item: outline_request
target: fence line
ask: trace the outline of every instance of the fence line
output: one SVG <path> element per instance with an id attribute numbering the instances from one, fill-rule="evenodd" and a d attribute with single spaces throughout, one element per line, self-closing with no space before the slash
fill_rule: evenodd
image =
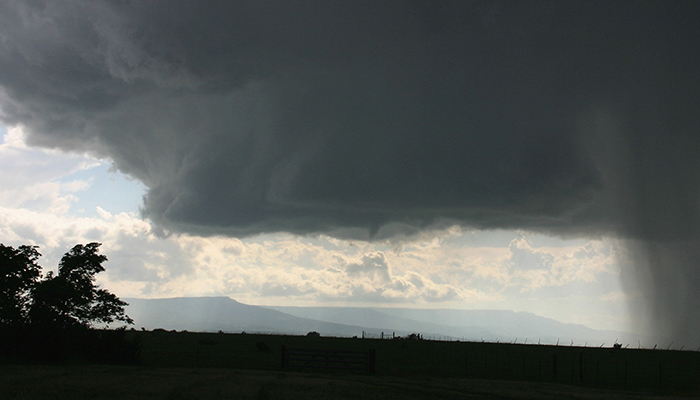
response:
<path id="1" fill-rule="evenodd" d="M 310 369 L 337 370 L 345 370 L 356 372 L 375 373 L 376 357 L 376 353 L 374 349 L 366 351 L 335 350 L 303 349 L 298 348 L 292 349 L 282 346 L 281 351 L 281 366 L 283 369 L 288 368 Z"/>

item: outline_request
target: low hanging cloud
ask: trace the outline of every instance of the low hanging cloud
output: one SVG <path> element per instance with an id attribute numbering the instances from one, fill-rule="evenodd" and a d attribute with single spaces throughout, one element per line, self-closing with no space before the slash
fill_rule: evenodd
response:
<path id="1" fill-rule="evenodd" d="M 279 231 L 370 239 L 395 237 L 455 224 L 480 228 L 519 228 L 565 235 L 615 235 L 641 242 L 636 264 L 650 266 L 656 272 L 637 275 L 654 300 L 674 292 L 678 280 L 700 286 L 699 262 L 692 256 L 700 241 L 700 141 L 696 140 L 700 124 L 697 70 L 696 2 L 646 2 L 637 6 L 620 1 L 557 2 L 399 2 L 247 1 L 213 4 L 206 2 L 77 2 L 56 0 L 28 2 L 6 1 L 0 7 L 0 119 L 7 125 L 22 125 L 30 144 L 111 158 L 119 170 L 140 180 L 147 188 L 142 211 L 163 233 L 242 236 Z M 684 293 L 655 303 L 662 309 L 700 308 L 690 289 L 679 288 Z M 674 312 L 667 332 L 681 337 L 700 327 Z"/>
<path id="2" fill-rule="evenodd" d="M 574 78 L 569 74 L 580 69 L 570 50 L 550 54 L 550 43 L 542 38 L 551 28 L 569 30 L 546 9 L 542 28 L 532 24 L 529 6 L 495 12 L 489 6 L 427 5 L 420 2 L 348 4 L 239 2 L 221 7 L 183 3 L 127 5 L 109 2 L 76 3 L 60 2 L 6 3 L 2 11 L 4 40 L 0 60 L 3 94 L 0 106 L 5 123 L 22 123 L 31 143 L 111 157 L 119 169 L 138 178 L 148 187 L 143 213 L 158 226 L 169 231 L 243 236 L 263 232 L 326 233 L 363 238 L 392 236 L 433 225 L 459 223 L 485 227 L 526 227 L 552 229 L 568 224 L 573 215 L 586 206 L 601 187 L 601 176 L 575 136 L 578 102 L 597 100 L 597 96 L 571 97 L 576 88 L 607 70 L 603 64 Z"/>
<path id="3" fill-rule="evenodd" d="M 459 243 L 463 236 L 456 230 L 439 239 L 426 237 L 412 242 L 399 251 L 390 243 L 361 243 L 322 236 L 314 238 L 289 235 L 268 235 L 242 240 L 218 236 L 206 237 L 179 235 L 167 238 L 157 237 L 149 224 L 132 213 L 112 213 L 99 209 L 95 217 L 81 218 L 53 214 L 51 210 L 37 211 L 0 207 L 0 234 L 7 245 L 41 244 L 42 266 L 54 269 L 62 254 L 76 243 L 103 242 L 101 249 L 109 258 L 106 273 L 100 277 L 100 283 L 124 297 L 230 296 L 249 304 L 326 303 L 337 305 L 392 305 L 409 306 L 437 304 L 441 307 L 468 304 L 475 306 L 493 305 L 519 307 L 522 299 L 517 293 L 527 293 L 529 298 L 544 301 L 555 298 L 559 301 L 569 296 L 571 288 L 593 280 L 611 278 L 613 284 L 575 292 L 600 309 L 602 295 L 608 295 L 618 275 L 605 267 L 612 262 L 609 251 L 603 256 L 605 245 L 597 240 L 588 244 L 554 249 L 535 248 L 521 237 L 522 247 L 554 260 L 549 269 L 534 275 L 512 267 L 512 253 L 508 247 L 483 247 Z M 595 318 L 587 322 L 598 325 L 602 321 Z M 580 316 L 565 315 L 566 319 Z M 578 256 L 585 253 L 587 259 Z"/>
<path id="4" fill-rule="evenodd" d="M 366 277 L 384 282 L 391 281 L 391 276 L 389 266 L 382 251 L 371 254 L 365 254 L 360 261 L 361 262 L 349 263 L 344 266 L 347 274 L 351 276 L 361 276 Z"/>
<path id="5" fill-rule="evenodd" d="M 509 248 L 511 255 L 510 259 L 512 267 L 518 270 L 525 270 L 542 269 L 549 270 L 551 267 L 555 257 L 552 254 L 541 251 L 533 250 L 528 242 L 524 239 L 514 239 L 510 244 Z"/>

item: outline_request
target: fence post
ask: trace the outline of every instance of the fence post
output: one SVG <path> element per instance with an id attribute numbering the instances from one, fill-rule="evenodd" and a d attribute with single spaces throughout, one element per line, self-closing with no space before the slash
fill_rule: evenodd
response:
<path id="1" fill-rule="evenodd" d="M 282 345 L 281 350 L 281 368 L 283 369 L 287 367 L 287 355 L 286 346 Z"/>
<path id="2" fill-rule="evenodd" d="M 467 349 L 465 352 L 465 376 L 468 377 L 469 375 L 469 362 L 468 364 L 469 358 L 469 354 Z"/>
<path id="3" fill-rule="evenodd" d="M 500 376 L 499 365 L 499 360 L 497 351 L 494 349 L 492 352 L 494 358 L 495 364 L 495 368 L 494 366 L 496 376 Z"/>
<path id="4" fill-rule="evenodd" d="M 368 351 L 367 368 L 367 372 L 370 374 L 375 374 L 376 356 L 376 350 L 374 349 L 369 349 Z"/>
<path id="5" fill-rule="evenodd" d="M 573 384 L 575 381 L 575 362 L 572 358 L 571 363 L 571 383 Z"/>
<path id="6" fill-rule="evenodd" d="M 482 359 L 483 363 L 482 368 L 482 372 L 481 376 L 484 377 L 488 376 L 487 375 L 487 360 L 486 351 L 484 347 L 484 345 L 482 345 Z"/>
<path id="7" fill-rule="evenodd" d="M 584 382 L 584 374 L 583 369 L 584 371 L 583 364 L 583 354 L 584 353 L 580 352 L 579 357 L 579 382 L 582 383 Z"/>

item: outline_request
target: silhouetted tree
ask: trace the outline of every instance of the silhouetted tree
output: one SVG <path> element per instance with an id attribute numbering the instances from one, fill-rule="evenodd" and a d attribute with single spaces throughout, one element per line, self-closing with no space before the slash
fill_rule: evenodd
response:
<path id="1" fill-rule="evenodd" d="M 13 247 L 0 244 L 0 328 L 18 327 L 26 324 L 31 300 L 31 292 L 38 281 L 41 267 L 36 262 L 41 255 L 38 251 L 36 246 L 23 245 L 16 249 Z"/>
<path id="2" fill-rule="evenodd" d="M 11 361 L 60 362 L 70 359 L 79 359 L 90 362 L 125 363 L 132 364 L 140 362 L 140 346 L 138 340 L 127 340 L 125 328 L 111 331 L 91 329 L 93 324 L 120 321 L 130 324 L 134 322 L 125 314 L 124 308 L 127 304 L 108 291 L 95 285 L 95 275 L 105 270 L 103 264 L 108 259 L 99 253 L 99 243 L 90 243 L 86 245 L 76 245 L 61 258 L 57 275 L 50 271 L 42 280 L 37 260 L 41 255 L 35 246 L 21 246 L 17 249 L 0 244 L 0 359 Z"/>
<path id="3" fill-rule="evenodd" d="M 63 256 L 59 264 L 58 274 L 48 273 L 46 277 L 35 285 L 32 294 L 33 302 L 29 315 L 32 324 L 38 324 L 54 328 L 89 327 L 94 323 L 111 323 L 117 320 L 131 325 L 134 321 L 125 314 L 124 306 L 129 305 L 105 289 L 100 289 L 95 283 L 95 275 L 104 271 L 103 264 L 108 258 L 98 252 L 100 243 L 93 242 L 86 245 L 76 245 Z"/>

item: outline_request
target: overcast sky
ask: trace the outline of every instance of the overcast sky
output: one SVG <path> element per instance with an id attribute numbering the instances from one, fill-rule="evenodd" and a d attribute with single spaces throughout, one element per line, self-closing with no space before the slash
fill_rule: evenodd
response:
<path id="1" fill-rule="evenodd" d="M 315 1 L 164 2 L 58 1 L 6 2 L 0 6 L 0 117 L 7 129 L 2 150 L 2 177 L 3 242 L 40 244 L 47 255 L 59 254 L 77 241 L 99 240 L 110 260 L 105 284 L 121 296 L 227 295 L 256 304 L 359 304 L 521 309 L 594 327 L 642 327 L 647 320 L 659 333 L 686 339 L 698 330 L 699 178 L 700 170 L 697 2 L 542 1 L 538 2 L 470 1 L 386 1 L 334 3 Z"/>

